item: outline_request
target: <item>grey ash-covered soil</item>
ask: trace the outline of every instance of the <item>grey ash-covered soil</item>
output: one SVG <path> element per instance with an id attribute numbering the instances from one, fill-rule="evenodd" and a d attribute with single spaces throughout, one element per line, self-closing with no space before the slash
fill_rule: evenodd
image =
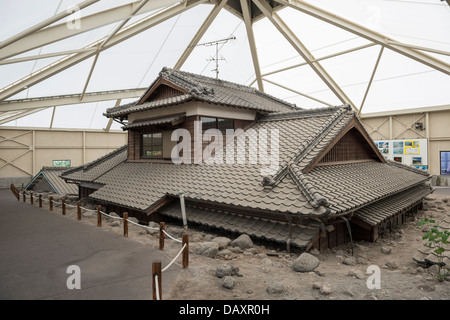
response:
<path id="1" fill-rule="evenodd" d="M 410 218 L 409 221 L 375 243 L 354 242 L 354 253 L 352 257 L 352 245 L 348 244 L 321 252 L 312 251 L 312 254 L 320 260 L 319 266 L 310 272 L 295 272 L 292 265 L 301 253 L 293 251 L 290 255 L 286 250 L 256 243 L 252 247 L 243 250 L 230 245 L 220 250 L 213 258 L 198 254 L 190 249 L 189 268 L 180 269 L 180 273 L 171 286 L 170 292 L 163 292 L 163 298 L 167 300 L 374 300 L 450 300 L 450 279 L 440 282 L 436 280 L 435 268 L 427 269 L 422 268 L 412 259 L 418 249 L 424 249 L 422 237 L 424 233 L 417 223 L 425 217 L 434 217 L 450 214 L 450 196 L 432 194 L 426 199 L 424 212 Z M 158 249 L 158 233 L 149 234 L 143 228 L 130 224 L 129 238 Z M 210 242 L 215 238 L 225 236 L 189 228 L 190 244 L 192 248 L 199 246 L 195 243 Z M 369 276 L 367 269 L 372 265 L 379 266 L 381 271 L 381 289 L 369 289 L 366 283 Z M 239 269 L 237 273 L 227 278 L 228 288 L 224 287 L 224 278 L 217 277 L 217 268 L 229 264 Z M 171 258 L 177 254 L 181 247 L 179 243 L 166 239 L 164 253 Z M 112 232 L 123 234 L 119 221 L 103 221 L 103 227 Z M 167 224 L 167 232 L 180 239 L 183 230 L 179 225 Z M 85 212 L 82 222 L 96 224 L 96 215 Z M 75 217 L 75 209 L 70 209 L 66 215 Z M 237 236 L 229 236 L 229 240 L 234 240 Z M 181 264 L 181 257 L 176 263 Z"/>

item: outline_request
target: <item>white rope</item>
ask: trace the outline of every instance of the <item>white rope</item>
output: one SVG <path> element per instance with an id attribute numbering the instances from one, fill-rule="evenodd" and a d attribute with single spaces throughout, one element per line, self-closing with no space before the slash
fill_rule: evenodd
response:
<path id="1" fill-rule="evenodd" d="M 175 261 L 179 256 L 185 248 L 187 244 L 185 243 L 182 248 L 172 261 L 163 269 L 162 270 L 161 272 L 163 272 L 167 270 Z"/>
<path id="2" fill-rule="evenodd" d="M 115 217 L 108 214 L 102 211 L 99 212 L 107 217 L 115 219 L 123 220 L 123 218 L 119 217 Z"/>
<path id="3" fill-rule="evenodd" d="M 138 223 L 132 221 L 128 219 L 127 218 L 128 223 L 129 221 L 130 223 L 140 227 L 152 230 L 159 230 L 159 228 L 155 228 L 147 226 L 142 225 Z"/>
<path id="4" fill-rule="evenodd" d="M 164 234 L 165 234 L 170 238 L 173 240 L 181 243 L 183 241 L 178 239 L 177 239 L 173 237 L 164 230 L 163 229 Z"/>
<path id="5" fill-rule="evenodd" d="M 88 209 L 83 207 L 79 207 L 82 209 L 86 211 L 98 212 L 97 211 L 97 209 Z"/>
<path id="6" fill-rule="evenodd" d="M 65 206 L 68 207 L 74 208 L 78 206 L 72 205 L 70 205 L 66 203 Z"/>
<path id="7" fill-rule="evenodd" d="M 159 300 L 160 300 L 159 292 L 159 288 L 158 277 L 159 276 L 155 275 L 155 279 L 156 299 Z"/>

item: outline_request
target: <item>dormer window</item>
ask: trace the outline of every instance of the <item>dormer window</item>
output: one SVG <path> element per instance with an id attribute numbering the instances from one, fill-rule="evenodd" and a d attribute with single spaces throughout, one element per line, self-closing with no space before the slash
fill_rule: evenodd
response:
<path id="1" fill-rule="evenodd" d="M 152 133 L 145 133 L 141 135 L 141 158 L 162 158 L 163 154 L 163 143 L 162 132 L 156 132 Z"/>

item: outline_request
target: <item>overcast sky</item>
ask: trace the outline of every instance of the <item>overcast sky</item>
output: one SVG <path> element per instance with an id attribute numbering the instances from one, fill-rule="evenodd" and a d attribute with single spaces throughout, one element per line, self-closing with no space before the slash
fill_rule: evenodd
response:
<path id="1" fill-rule="evenodd" d="M 212 5 L 201 5 L 165 22 L 101 53 L 88 87 L 88 92 L 106 90 L 145 87 L 150 85 L 164 66 L 173 67 L 211 9 Z M 400 0 L 312 0 L 308 2 L 405 43 L 450 52 L 450 6 L 439 0 L 406 1 Z M 439 105 L 450 104 L 450 77 L 389 50 L 385 49 L 362 113 Z M 222 11 L 199 43 L 227 38 L 232 35 L 237 38 L 221 46 L 220 78 L 249 86 L 255 79 L 244 23 L 228 11 Z M 292 9 L 282 9 L 279 14 L 316 58 L 369 43 L 368 41 Z M 366 49 L 322 61 L 322 65 L 349 97 L 356 106 L 360 106 L 380 49 L 378 45 Z M 0 42 L 81 1 L 61 0 L 0 0 Z M 266 18 L 254 23 L 254 28 L 260 65 L 263 73 L 304 62 Z M 93 62 L 91 58 L 18 94 L 10 99 L 47 96 L 81 92 Z M 104 128 L 108 120 L 102 114 L 105 109 L 114 105 L 115 101 L 57 107 L 53 127 Z M 266 77 L 274 81 L 334 105 L 341 103 L 308 65 Z M 117 24 L 112 24 L 23 54 L 16 57 L 74 49 L 86 46 L 111 32 Z M 52 62 L 58 58 L 50 58 L 0 66 L 0 88 Z M 214 65 L 209 60 L 214 54 L 214 47 L 198 46 L 184 65 L 182 70 L 214 77 Z M 264 82 L 265 92 L 294 103 L 303 108 L 317 108 L 325 105 Z M 21 126 L 49 126 L 52 108 L 6 124 Z M 129 2 L 124 0 L 107 1 L 103 0 L 81 11 L 83 16 L 88 14 Z M 450 55 L 430 54 L 444 61 L 450 63 Z M 145 16 L 140 14 L 131 23 Z M 120 125 L 114 125 L 114 129 L 120 129 Z"/>

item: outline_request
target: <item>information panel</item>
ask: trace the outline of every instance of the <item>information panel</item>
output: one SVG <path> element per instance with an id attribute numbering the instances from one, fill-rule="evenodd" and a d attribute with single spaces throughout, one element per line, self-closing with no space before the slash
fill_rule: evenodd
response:
<path id="1" fill-rule="evenodd" d="M 395 161 L 418 168 L 425 170 L 429 169 L 428 168 L 428 139 L 404 139 L 400 140 L 374 140 L 374 141 L 380 152 L 385 158 L 391 160 Z"/>

